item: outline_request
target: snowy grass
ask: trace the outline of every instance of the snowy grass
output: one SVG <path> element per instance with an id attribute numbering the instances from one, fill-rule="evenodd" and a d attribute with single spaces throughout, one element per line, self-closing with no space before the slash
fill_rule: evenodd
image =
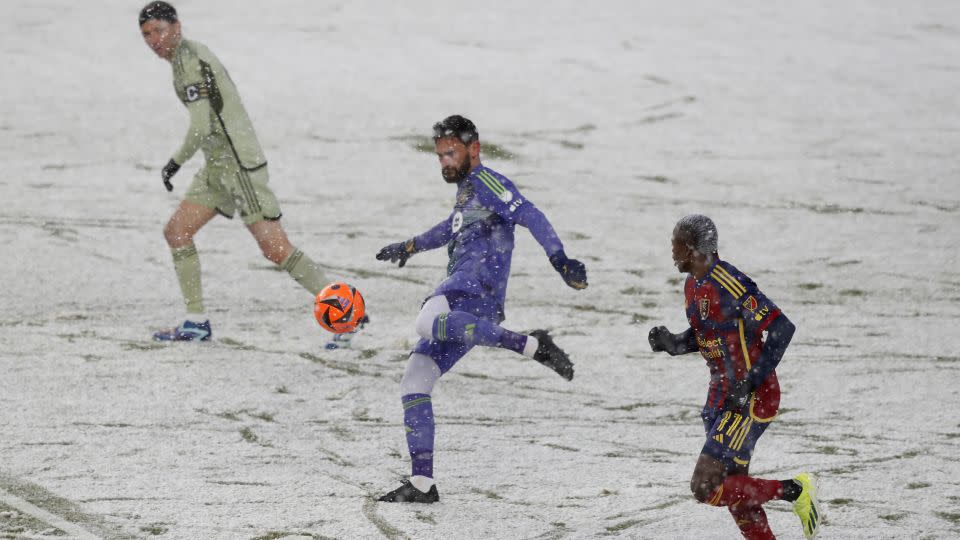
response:
<path id="1" fill-rule="evenodd" d="M 280 1 L 265 9 L 218 1 L 178 3 L 187 35 L 208 44 L 229 68 L 257 126 L 290 237 L 334 276 L 363 290 L 373 321 L 351 352 L 327 352 L 303 291 L 262 259 L 238 221 L 215 220 L 197 238 L 216 341 L 196 347 L 149 342 L 150 330 L 174 323 L 182 310 L 161 229 L 200 163 L 197 157 L 177 175 L 173 195 L 162 191 L 158 173 L 186 129 L 186 115 L 171 91 L 169 67 L 142 45 L 134 21 L 140 3 L 112 0 L 91 7 L 55 0 L 17 4 L 0 23 L 0 54 L 7 68 L 0 100 L 0 179 L 3 304 L 0 325 L 0 490 L 98 536 L 184 538 L 674 538 L 739 535 L 727 511 L 694 503 L 687 486 L 703 436 L 698 414 L 708 377 L 701 359 L 653 356 L 644 338 L 650 325 L 683 326 L 681 280 L 670 265 L 669 234 L 684 213 L 708 212 L 720 226 L 721 254 L 757 280 L 799 327 L 779 371 L 783 391 L 781 415 L 760 441 L 751 470 L 762 477 L 785 478 L 805 470 L 818 474 L 827 515 L 822 538 L 953 538 L 960 535 L 960 464 L 957 456 L 960 356 L 954 345 L 960 313 L 957 100 L 960 7 L 949 1 L 768 4 L 613 2 L 591 7 L 579 2 L 470 4 Z M 550 327 L 578 365 L 573 383 L 506 352 L 475 351 L 440 381 L 434 399 L 438 423 L 437 471 L 442 503 L 427 507 L 379 505 L 371 500 L 408 473 L 397 385 L 415 335 L 412 324 L 421 300 L 444 275 L 444 253 L 421 254 L 401 270 L 373 260 L 378 247 L 424 230 L 447 215 L 454 196 L 423 146 L 432 123 L 451 113 L 465 113 L 479 125 L 487 163 L 510 177 L 552 219 L 570 255 L 588 262 L 591 287 L 582 293 L 565 288 L 527 232 L 519 231 L 505 325 L 516 330 Z M 0 537 L 56 537 L 57 528 L 37 517 L 0 504 Z M 800 526 L 785 503 L 770 503 L 767 511 L 778 538 L 801 538 Z"/>

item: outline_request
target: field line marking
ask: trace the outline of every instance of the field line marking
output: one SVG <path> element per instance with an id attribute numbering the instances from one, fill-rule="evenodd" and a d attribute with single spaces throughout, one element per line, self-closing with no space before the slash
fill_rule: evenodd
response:
<path id="1" fill-rule="evenodd" d="M 70 522 L 0 488 L 0 502 L 27 514 L 61 530 L 68 534 L 72 538 L 76 538 L 84 540 L 99 540 L 99 537 Z"/>

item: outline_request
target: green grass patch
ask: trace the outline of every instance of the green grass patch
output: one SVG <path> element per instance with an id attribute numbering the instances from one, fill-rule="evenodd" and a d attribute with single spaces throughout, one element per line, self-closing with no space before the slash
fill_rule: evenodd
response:
<path id="1" fill-rule="evenodd" d="M 392 139 L 404 142 L 417 152 L 432 154 L 436 153 L 436 147 L 432 137 L 415 135 L 406 135 L 404 136 L 392 137 Z M 499 144 L 481 138 L 481 155 L 488 158 L 506 160 L 514 160 L 518 159 L 518 155 Z"/>
<path id="2" fill-rule="evenodd" d="M 838 293 L 843 296 L 860 297 L 868 295 L 865 291 L 859 289 L 844 289 Z"/>
<path id="3" fill-rule="evenodd" d="M 673 182 L 667 177 L 662 175 L 635 175 L 634 178 L 647 181 L 664 184 Z"/>
<path id="4" fill-rule="evenodd" d="M 248 413 L 251 417 L 262 420 L 268 422 L 275 422 L 274 414 L 263 412 L 258 412 L 256 413 Z"/>
<path id="5" fill-rule="evenodd" d="M 147 525 L 140 527 L 140 531 L 146 533 L 150 535 L 157 536 L 162 535 L 168 532 L 168 528 L 162 523 L 154 523 Z"/>
<path id="6" fill-rule="evenodd" d="M 490 490 L 484 490 L 473 488 L 471 491 L 476 494 L 482 495 L 489 499 L 496 500 L 503 500 L 503 497 L 496 493 Z"/>
<path id="7" fill-rule="evenodd" d="M 577 452 L 581 451 L 577 448 L 551 443 L 543 443 L 543 446 L 560 450 L 568 451 L 573 452 Z"/>
<path id="8" fill-rule="evenodd" d="M 960 512 L 934 512 L 935 515 L 939 517 L 956 525 L 960 525 Z"/>
<path id="9" fill-rule="evenodd" d="M 616 533 L 633 527 L 642 523 L 642 520 L 636 519 L 632 519 L 605 528 L 607 532 Z"/>
<path id="10" fill-rule="evenodd" d="M 437 522 L 434 517 L 424 512 L 419 511 L 414 514 L 417 520 L 433 525 L 437 525 Z"/>
<path id="11" fill-rule="evenodd" d="M 259 443 L 260 439 L 249 427 L 243 427 L 239 432 L 241 436 L 246 442 L 253 443 Z"/>
<path id="12" fill-rule="evenodd" d="M 628 411 L 632 411 L 639 408 L 645 408 L 654 407 L 658 404 L 649 402 L 638 402 L 619 406 L 609 407 L 604 407 L 605 410 L 615 411 L 618 410 Z"/>
<path id="13" fill-rule="evenodd" d="M 906 485 L 907 489 L 919 489 L 926 488 L 931 486 L 931 484 L 924 482 L 912 482 Z"/>

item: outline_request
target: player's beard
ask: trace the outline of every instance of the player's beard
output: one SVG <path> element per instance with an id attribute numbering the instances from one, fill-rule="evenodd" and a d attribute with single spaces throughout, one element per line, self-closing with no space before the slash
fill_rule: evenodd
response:
<path id="1" fill-rule="evenodd" d="M 467 156 L 459 167 L 444 167 L 442 170 L 442 175 L 447 183 L 458 183 L 467 177 L 471 169 L 469 156 Z"/>

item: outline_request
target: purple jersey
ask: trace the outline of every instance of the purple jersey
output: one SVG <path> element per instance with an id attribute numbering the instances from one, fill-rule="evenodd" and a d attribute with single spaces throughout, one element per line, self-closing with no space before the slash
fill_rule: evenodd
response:
<path id="1" fill-rule="evenodd" d="M 432 249 L 446 244 L 449 252 L 448 277 L 438 287 L 432 295 L 466 294 L 494 301 L 502 316 L 514 244 L 514 229 L 516 224 L 527 227 L 549 257 L 564 248 L 553 228 L 542 212 L 523 196 L 510 180 L 489 168 L 478 166 L 459 184 L 454 209 L 448 218 L 414 239 L 417 252 Z"/>

